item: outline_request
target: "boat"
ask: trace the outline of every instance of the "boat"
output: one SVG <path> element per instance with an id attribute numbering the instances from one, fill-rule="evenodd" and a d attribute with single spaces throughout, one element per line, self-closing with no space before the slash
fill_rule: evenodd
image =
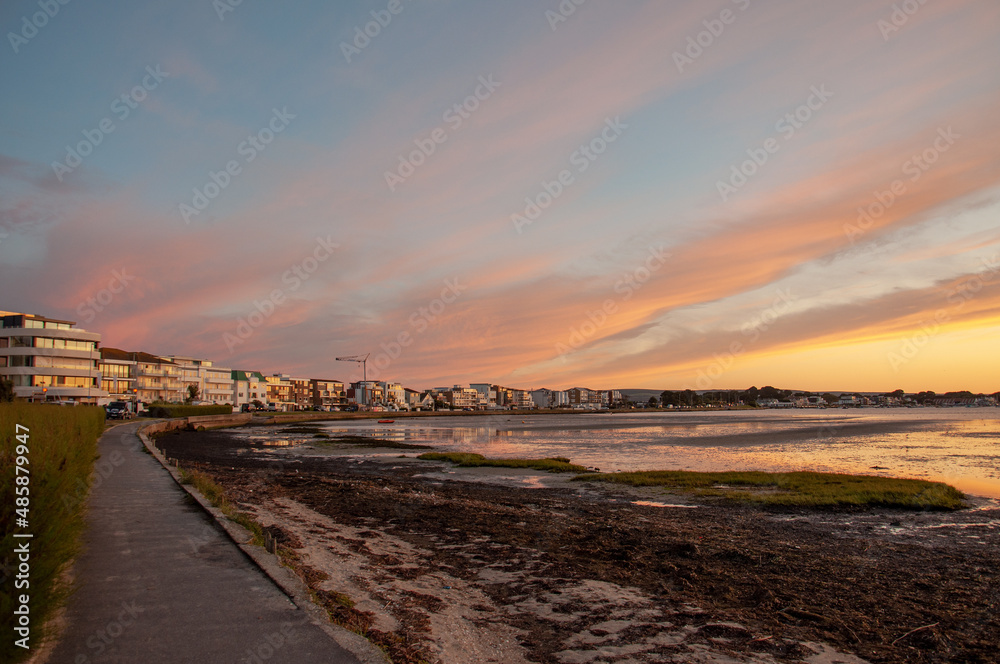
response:
<path id="1" fill-rule="evenodd" d="M 377 421 L 379 422 L 377 423 L 393 423 L 396 421 L 392 419 L 382 419 Z"/>

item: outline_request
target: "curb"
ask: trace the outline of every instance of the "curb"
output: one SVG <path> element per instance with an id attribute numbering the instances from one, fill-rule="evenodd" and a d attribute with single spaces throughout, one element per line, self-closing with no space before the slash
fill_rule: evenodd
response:
<path id="1" fill-rule="evenodd" d="M 267 576 L 285 593 L 297 608 L 305 612 L 311 622 L 322 630 L 339 645 L 352 654 L 364 664 L 392 664 L 385 653 L 362 636 L 329 622 L 326 612 L 312 601 L 308 586 L 288 568 L 283 565 L 276 555 L 270 553 L 263 547 L 252 544 L 252 533 L 242 526 L 232 521 L 219 509 L 213 505 L 192 486 L 182 483 L 177 467 L 173 466 L 145 434 L 144 429 L 157 422 L 149 422 L 139 427 L 135 432 L 144 446 L 172 477 L 179 487 L 194 499 L 208 513 L 230 538 L 257 566 Z"/>

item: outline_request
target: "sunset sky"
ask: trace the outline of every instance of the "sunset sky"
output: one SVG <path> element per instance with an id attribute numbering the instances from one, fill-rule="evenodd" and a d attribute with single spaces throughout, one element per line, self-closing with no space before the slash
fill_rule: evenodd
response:
<path id="1" fill-rule="evenodd" d="M 689 2 L 377 0 L 373 2 L 57 2 L 13 0 L 0 5 L 0 308 L 72 320 L 117 348 L 208 358 L 225 367 L 342 380 L 358 379 L 354 365 L 334 362 L 336 356 L 372 353 L 368 375 L 418 388 L 484 381 L 525 388 L 745 388 L 753 384 L 815 390 L 1000 390 L 1000 8 L 994 0 L 796 2 L 789 0 Z"/>

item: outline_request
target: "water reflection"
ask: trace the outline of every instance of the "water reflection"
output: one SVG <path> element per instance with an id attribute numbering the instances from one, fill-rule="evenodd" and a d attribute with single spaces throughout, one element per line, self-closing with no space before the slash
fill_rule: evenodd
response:
<path id="1" fill-rule="evenodd" d="M 368 420 L 311 424 L 331 436 L 361 436 L 406 443 L 429 444 L 443 451 L 474 452 L 495 457 L 568 457 L 575 463 L 608 471 L 679 469 L 703 471 L 742 470 L 847 472 L 937 479 L 949 482 L 969 493 L 1000 498 L 1000 412 L 996 409 L 962 409 L 877 409 L 853 411 L 730 411 L 711 413 L 592 414 L 512 417 L 498 414 L 474 418 L 434 417 L 408 420 L 402 418 L 387 427 Z M 310 443 L 313 435 L 255 429 L 249 436 L 258 445 L 269 438 L 277 446 Z"/>

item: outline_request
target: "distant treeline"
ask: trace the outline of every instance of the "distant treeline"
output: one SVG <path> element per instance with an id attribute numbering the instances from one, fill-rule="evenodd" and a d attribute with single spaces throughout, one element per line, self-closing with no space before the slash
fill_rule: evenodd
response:
<path id="1" fill-rule="evenodd" d="M 991 398 L 1000 400 L 1000 392 L 989 394 L 980 393 L 976 394 L 968 391 L 948 392 L 940 395 L 932 391 L 924 391 L 914 394 L 908 394 L 901 390 L 880 394 L 847 392 L 838 394 L 788 390 L 767 386 L 760 388 L 753 386 L 745 390 L 694 391 L 690 390 L 673 391 L 667 390 L 662 392 L 658 398 L 649 397 L 648 405 L 655 406 L 694 407 L 712 405 L 744 404 L 750 406 L 755 406 L 762 400 L 776 400 L 780 402 L 788 402 L 811 397 L 821 397 L 826 403 L 837 403 L 842 396 L 873 397 L 881 397 L 901 403 L 915 403 L 921 405 L 938 402 L 943 399 L 952 400 Z"/>

